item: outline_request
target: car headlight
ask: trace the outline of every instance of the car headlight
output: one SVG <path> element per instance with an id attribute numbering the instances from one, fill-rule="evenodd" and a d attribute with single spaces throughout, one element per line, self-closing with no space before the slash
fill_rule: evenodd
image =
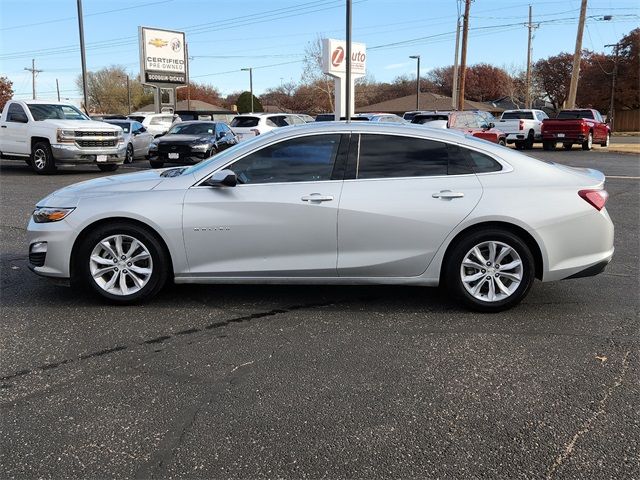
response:
<path id="1" fill-rule="evenodd" d="M 124 134 L 122 130 L 120 130 L 117 135 L 118 143 L 124 143 Z"/>
<path id="2" fill-rule="evenodd" d="M 211 147 L 211 144 L 209 143 L 203 143 L 201 144 L 191 145 L 191 149 L 194 151 L 204 152 L 208 151 Z"/>
<path id="3" fill-rule="evenodd" d="M 57 139 L 58 143 L 74 143 L 75 141 L 75 131 L 73 130 L 61 129 L 57 129 Z"/>
<path id="4" fill-rule="evenodd" d="M 149 144 L 149 148 L 150 152 L 152 150 L 157 150 L 158 146 L 158 144 L 154 142 L 153 142 Z"/>
<path id="5" fill-rule="evenodd" d="M 33 219 L 35 223 L 43 223 L 56 222 L 61 220 L 68 216 L 75 208 L 63 208 L 41 207 L 36 207 L 33 213 Z"/>

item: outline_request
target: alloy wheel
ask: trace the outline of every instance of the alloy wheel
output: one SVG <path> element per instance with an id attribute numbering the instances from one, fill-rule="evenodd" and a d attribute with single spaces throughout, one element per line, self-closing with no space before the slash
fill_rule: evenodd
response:
<path id="1" fill-rule="evenodd" d="M 465 254 L 460 269 L 460 276 L 462 284 L 468 293 L 476 299 L 485 302 L 499 302 L 511 296 L 521 284 L 523 277 L 523 265 L 521 257 L 514 248 L 502 242 L 494 241 L 486 241 L 476 245 Z"/>
<path id="2" fill-rule="evenodd" d="M 89 269 L 94 281 L 103 290 L 114 295 L 122 296 L 135 294 L 143 288 L 149 281 L 153 272 L 153 261 L 149 250 L 142 242 L 131 236 L 122 234 L 108 236 L 102 240 L 94 247 L 89 259 Z"/>
<path id="3" fill-rule="evenodd" d="M 41 170 L 45 168 L 47 160 L 47 154 L 43 149 L 39 148 L 34 151 L 33 156 L 33 163 L 36 169 Z"/>

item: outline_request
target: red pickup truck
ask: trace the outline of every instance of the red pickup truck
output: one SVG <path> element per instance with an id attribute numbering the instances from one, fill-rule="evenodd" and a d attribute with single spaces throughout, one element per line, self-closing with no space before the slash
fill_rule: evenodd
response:
<path id="1" fill-rule="evenodd" d="M 610 134 L 610 129 L 609 125 L 605 123 L 601 115 L 597 110 L 589 109 L 573 109 L 569 110 L 563 110 L 553 119 L 546 119 L 542 122 L 541 131 L 544 150 L 551 150 L 555 149 L 558 142 L 561 142 L 566 150 L 570 150 L 575 142 L 581 145 L 583 150 L 591 150 L 593 143 L 597 143 L 604 147 L 609 146 Z"/>

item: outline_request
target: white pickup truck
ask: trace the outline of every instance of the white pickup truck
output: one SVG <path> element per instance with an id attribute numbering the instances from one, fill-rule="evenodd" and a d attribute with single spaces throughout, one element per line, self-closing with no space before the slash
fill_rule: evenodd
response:
<path id="1" fill-rule="evenodd" d="M 542 142 L 541 130 L 542 121 L 548 117 L 544 111 L 532 109 L 521 109 L 517 110 L 508 110 L 503 113 L 496 127 L 506 133 L 506 140 L 507 144 L 511 144 L 515 143 L 516 149 L 532 149 L 534 142 Z"/>
<path id="2" fill-rule="evenodd" d="M 24 159 L 38 175 L 53 173 L 60 165 L 95 164 L 102 171 L 115 171 L 124 161 L 126 154 L 123 132 L 120 127 L 106 123 L 91 120 L 77 108 L 68 104 L 57 102 L 29 100 L 25 101 L 11 100 L 4 106 L 0 120 L 0 158 Z"/>

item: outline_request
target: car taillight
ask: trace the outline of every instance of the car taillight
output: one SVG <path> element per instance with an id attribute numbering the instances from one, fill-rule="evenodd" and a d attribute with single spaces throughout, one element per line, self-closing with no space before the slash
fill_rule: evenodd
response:
<path id="1" fill-rule="evenodd" d="M 580 190 L 578 193 L 580 197 L 581 197 L 599 211 L 604 207 L 607 201 L 609 194 L 604 190 Z"/>
<path id="2" fill-rule="evenodd" d="M 255 137 L 256 136 L 260 135 L 260 131 L 257 129 L 251 129 L 250 131 L 254 133 Z"/>
<path id="3" fill-rule="evenodd" d="M 521 120 L 519 122 L 519 130 L 523 130 L 524 128 L 524 122 L 525 121 Z"/>

